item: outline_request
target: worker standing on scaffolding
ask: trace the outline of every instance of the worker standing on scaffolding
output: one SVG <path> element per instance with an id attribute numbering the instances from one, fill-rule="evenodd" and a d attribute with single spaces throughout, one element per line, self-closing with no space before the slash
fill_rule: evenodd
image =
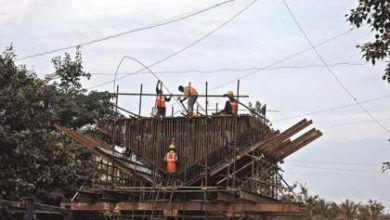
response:
<path id="1" fill-rule="evenodd" d="M 193 116 L 193 107 L 196 102 L 198 95 L 197 91 L 194 87 L 190 86 L 184 87 L 180 85 L 178 88 L 179 91 L 183 93 L 184 93 L 185 97 L 179 101 L 181 102 L 181 103 L 187 99 L 188 99 L 188 114 L 189 116 Z"/>
<path id="2" fill-rule="evenodd" d="M 166 107 L 165 102 L 169 102 L 171 99 L 171 95 L 168 97 L 163 94 L 162 87 L 162 83 L 159 79 L 156 86 L 156 94 L 155 107 L 157 108 L 157 112 L 155 115 L 155 116 L 160 117 L 165 117 L 166 113 Z"/>
<path id="3" fill-rule="evenodd" d="M 166 163 L 166 168 L 167 172 L 171 175 L 176 173 L 177 170 L 176 163 L 178 159 L 178 158 L 175 151 L 176 150 L 175 141 L 173 138 L 171 141 L 171 143 L 169 146 L 169 152 L 165 155 L 164 160 Z"/>
<path id="4" fill-rule="evenodd" d="M 225 114 L 229 115 L 233 115 L 237 114 L 237 105 L 238 105 L 237 101 L 234 97 L 234 93 L 232 91 L 228 91 L 227 93 L 222 96 L 227 97 L 228 97 L 228 100 L 226 101 L 224 109 L 216 113 L 213 113 L 213 115 Z"/>

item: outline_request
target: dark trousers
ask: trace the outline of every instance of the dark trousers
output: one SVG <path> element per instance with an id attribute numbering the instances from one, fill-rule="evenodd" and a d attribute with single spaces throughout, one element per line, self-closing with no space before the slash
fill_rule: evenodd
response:
<path id="1" fill-rule="evenodd" d="M 165 117 L 166 113 L 166 108 L 164 107 L 157 107 L 158 111 L 157 112 L 157 116 L 161 116 Z"/>

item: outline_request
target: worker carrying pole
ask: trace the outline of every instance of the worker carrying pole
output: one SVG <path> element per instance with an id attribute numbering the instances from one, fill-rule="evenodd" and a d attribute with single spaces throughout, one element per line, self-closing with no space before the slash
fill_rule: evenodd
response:
<path id="1" fill-rule="evenodd" d="M 157 109 L 157 111 L 155 115 L 157 117 L 165 117 L 166 113 L 166 106 L 165 102 L 169 102 L 170 101 L 172 96 L 166 96 L 163 94 L 162 87 L 162 83 L 159 79 L 156 86 L 156 95 L 155 106 Z"/>
<path id="2" fill-rule="evenodd" d="M 175 153 L 176 147 L 175 140 L 176 139 L 172 138 L 171 143 L 169 146 L 169 150 L 166 155 L 165 154 L 164 160 L 166 163 L 166 169 L 169 174 L 175 174 L 177 170 L 177 166 L 176 165 L 178 158 L 176 152 Z"/>
<path id="3" fill-rule="evenodd" d="M 220 111 L 212 114 L 215 115 L 225 114 L 228 115 L 233 115 L 237 114 L 237 105 L 238 105 L 237 101 L 234 97 L 234 93 L 232 91 L 228 91 L 227 93 L 222 96 L 227 97 L 228 97 L 228 100 L 226 101 L 224 109 L 223 109 Z"/>
<path id="4" fill-rule="evenodd" d="M 189 116 L 193 116 L 193 107 L 196 102 L 196 101 L 198 97 L 198 93 L 196 89 L 193 87 L 191 86 L 183 87 L 181 84 L 178 88 L 179 91 L 183 93 L 184 93 L 185 97 L 182 99 L 180 99 L 180 102 L 182 102 L 188 99 L 188 114 Z"/>

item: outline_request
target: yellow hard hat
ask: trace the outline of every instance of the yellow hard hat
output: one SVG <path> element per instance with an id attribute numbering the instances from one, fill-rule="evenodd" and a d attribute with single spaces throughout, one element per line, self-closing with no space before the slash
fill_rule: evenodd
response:
<path id="1" fill-rule="evenodd" d="M 234 95 L 233 91 L 229 91 L 225 94 L 224 95 L 231 97 L 235 96 Z"/>
<path id="2" fill-rule="evenodd" d="M 176 148 L 175 144 L 170 144 L 169 147 L 170 150 L 175 150 Z"/>

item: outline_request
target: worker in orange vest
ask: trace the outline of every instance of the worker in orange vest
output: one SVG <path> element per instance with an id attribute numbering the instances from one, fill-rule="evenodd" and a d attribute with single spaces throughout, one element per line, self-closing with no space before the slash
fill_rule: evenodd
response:
<path id="1" fill-rule="evenodd" d="M 226 101 L 224 109 L 216 113 L 213 114 L 215 115 L 224 114 L 233 115 L 237 114 L 237 109 L 238 103 L 236 99 L 234 97 L 234 93 L 232 91 L 228 91 L 227 93 L 222 96 L 227 97 L 228 97 L 228 100 Z"/>
<path id="2" fill-rule="evenodd" d="M 169 102 L 171 99 L 171 95 L 168 97 L 163 94 L 162 87 L 162 83 L 159 79 L 156 86 L 156 94 L 155 107 L 157 108 L 157 112 L 155 116 L 160 117 L 165 117 L 166 113 L 166 106 L 165 102 Z"/>
<path id="3" fill-rule="evenodd" d="M 184 93 L 185 97 L 179 101 L 181 102 L 185 101 L 188 97 L 188 114 L 189 116 L 193 116 L 193 107 L 196 102 L 198 95 L 197 91 L 194 87 L 190 86 L 184 87 L 180 85 L 178 88 L 179 91 L 183 93 Z"/>
<path id="4" fill-rule="evenodd" d="M 166 169 L 169 174 L 173 174 L 176 173 L 177 169 L 176 163 L 178 159 L 178 158 L 175 151 L 176 148 L 174 138 L 171 142 L 171 143 L 169 146 L 169 152 L 165 155 L 164 160 L 166 163 Z"/>

